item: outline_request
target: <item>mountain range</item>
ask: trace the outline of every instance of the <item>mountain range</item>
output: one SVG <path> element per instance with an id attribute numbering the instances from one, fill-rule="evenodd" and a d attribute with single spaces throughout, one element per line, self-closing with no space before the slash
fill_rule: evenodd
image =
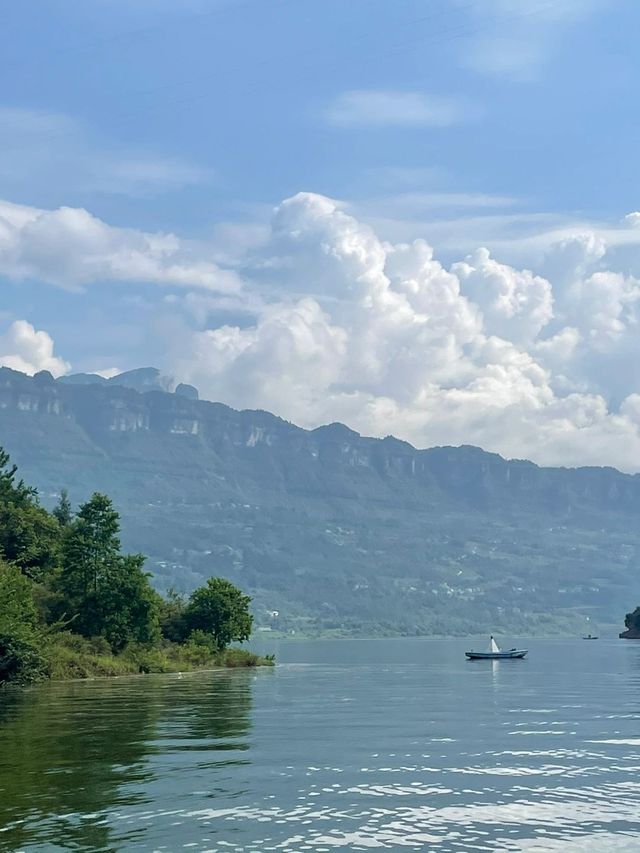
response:
<path id="1" fill-rule="evenodd" d="M 111 495 L 122 517 L 123 543 L 128 549 L 145 553 L 157 587 L 189 591 L 213 574 L 230 578 L 253 596 L 257 625 L 285 631 L 369 634 L 460 634 L 478 631 L 547 633 L 583 631 L 588 626 L 617 622 L 640 601 L 639 555 L 640 477 L 605 468 L 543 468 L 525 460 L 507 460 L 472 446 L 417 449 L 395 438 L 366 438 L 338 422 L 307 431 L 264 411 L 237 411 L 220 403 L 200 400 L 196 389 L 163 376 L 154 368 L 137 369 L 108 379 L 87 373 L 55 379 L 47 371 L 31 376 L 0 368 L 0 444 L 8 450 L 25 480 L 37 485 L 43 504 L 53 506 L 63 486 L 77 505 L 97 489 Z"/>

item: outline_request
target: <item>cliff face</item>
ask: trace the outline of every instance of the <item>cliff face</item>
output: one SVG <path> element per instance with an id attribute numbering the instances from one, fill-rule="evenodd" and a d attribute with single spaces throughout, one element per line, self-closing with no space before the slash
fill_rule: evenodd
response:
<path id="1" fill-rule="evenodd" d="M 369 439 L 337 423 L 307 432 L 264 411 L 237 411 L 220 404 L 198 400 L 196 390 L 179 386 L 174 394 L 155 390 L 144 393 L 109 382 L 57 382 L 47 373 L 31 378 L 5 368 L 0 369 L 0 441 L 20 465 L 23 476 L 39 486 L 45 504 L 65 485 L 75 500 L 83 500 L 96 488 L 112 494 L 123 514 L 125 543 L 149 554 L 160 584 L 191 587 L 213 571 L 228 575 L 254 591 L 259 607 L 329 624 L 377 624 L 400 619 L 406 630 L 448 630 L 452 622 L 470 627 L 487 618 L 528 625 L 551 609 L 561 614 L 568 608 L 628 609 L 628 597 L 640 592 L 632 566 L 640 551 L 635 530 L 640 509 L 640 478 L 608 469 L 544 469 L 525 461 L 508 461 L 473 447 L 418 449 L 395 439 Z"/>

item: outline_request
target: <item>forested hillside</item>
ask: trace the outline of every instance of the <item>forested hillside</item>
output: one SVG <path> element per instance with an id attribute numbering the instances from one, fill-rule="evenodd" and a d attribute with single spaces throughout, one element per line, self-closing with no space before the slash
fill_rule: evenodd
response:
<path id="1" fill-rule="evenodd" d="M 586 618 L 616 622 L 640 596 L 639 559 L 640 478 L 608 469 L 544 469 L 525 461 L 508 461 L 474 447 L 418 449 L 395 439 L 367 439 L 337 423 L 308 432 L 263 411 L 235 411 L 223 405 L 197 400 L 195 390 L 181 385 L 176 394 L 154 389 L 143 393 L 114 381 L 56 382 L 44 372 L 31 378 L 10 370 L 0 369 L 0 439 L 27 479 L 38 487 L 43 504 L 52 506 L 65 486 L 76 504 L 98 491 L 110 494 L 123 519 L 123 542 L 128 550 L 146 553 L 156 586 L 190 591 L 211 575 L 225 575 L 252 595 L 258 625 L 286 630 L 342 630 L 385 633 L 429 632 L 582 630 Z"/>

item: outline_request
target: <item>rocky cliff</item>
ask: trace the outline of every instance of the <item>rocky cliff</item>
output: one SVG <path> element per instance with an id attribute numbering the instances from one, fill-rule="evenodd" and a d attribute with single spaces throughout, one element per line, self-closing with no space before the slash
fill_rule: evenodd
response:
<path id="1" fill-rule="evenodd" d="M 394 438 L 370 439 L 336 423 L 307 432 L 264 411 L 236 411 L 221 404 L 199 400 L 191 386 L 177 386 L 174 393 L 154 389 L 142 393 L 115 380 L 56 381 L 46 372 L 32 378 L 5 368 L 0 369 L 0 441 L 10 452 L 28 480 L 38 485 L 44 502 L 51 503 L 63 485 L 78 502 L 96 488 L 111 493 L 122 512 L 126 544 L 147 553 L 159 584 L 189 588 L 214 571 L 232 577 L 255 593 L 259 615 L 278 611 L 278 628 L 309 624 L 366 630 L 441 631 L 483 628 L 489 624 L 526 628 L 563 626 L 587 612 L 612 620 L 640 590 L 635 568 L 640 551 L 637 521 L 640 511 L 640 478 L 604 468 L 546 469 L 525 461 L 508 461 L 474 447 L 418 449 Z M 154 382 L 148 370 L 130 382 Z"/>

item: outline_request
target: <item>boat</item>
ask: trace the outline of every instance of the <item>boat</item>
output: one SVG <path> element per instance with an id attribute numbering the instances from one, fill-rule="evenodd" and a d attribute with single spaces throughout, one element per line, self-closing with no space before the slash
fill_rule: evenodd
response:
<path id="1" fill-rule="evenodd" d="M 598 638 L 598 636 L 597 635 L 593 635 L 589 634 L 582 637 L 583 640 L 597 640 Z"/>
<path id="2" fill-rule="evenodd" d="M 467 659 L 472 660 L 490 660 L 513 659 L 523 659 L 526 655 L 528 650 L 519 649 L 513 648 L 509 650 L 501 650 L 495 641 L 493 636 L 491 636 L 489 650 L 484 652 L 469 651 L 465 652 Z"/>

